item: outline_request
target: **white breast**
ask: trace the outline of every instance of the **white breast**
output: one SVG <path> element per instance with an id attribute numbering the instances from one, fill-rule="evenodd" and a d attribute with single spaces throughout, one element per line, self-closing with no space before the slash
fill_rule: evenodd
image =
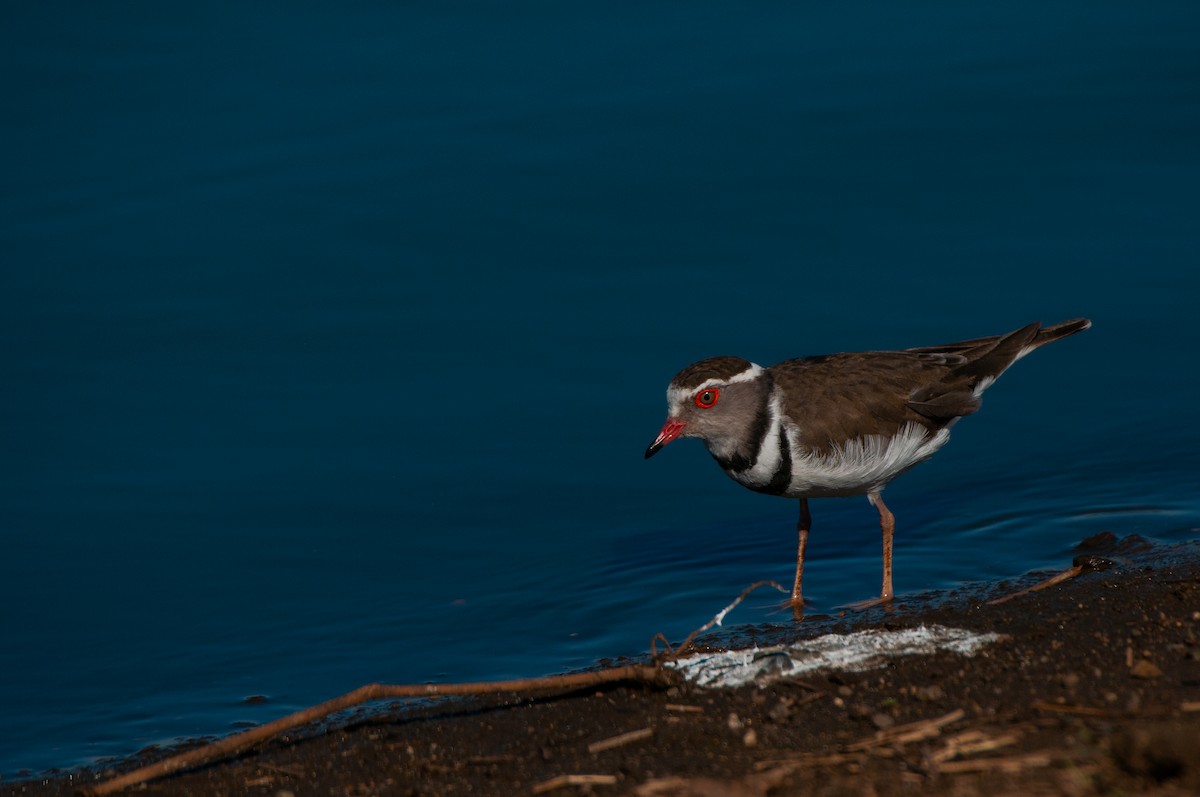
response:
<path id="1" fill-rule="evenodd" d="M 802 454 L 802 437 L 798 429 L 789 425 L 786 429 L 793 454 L 791 481 L 785 494 L 789 497 L 831 497 L 870 494 L 877 491 L 901 473 L 930 457 L 948 441 L 951 432 L 946 427 L 932 435 L 917 423 L 905 424 L 896 436 L 870 435 L 851 440 L 826 455 Z"/>

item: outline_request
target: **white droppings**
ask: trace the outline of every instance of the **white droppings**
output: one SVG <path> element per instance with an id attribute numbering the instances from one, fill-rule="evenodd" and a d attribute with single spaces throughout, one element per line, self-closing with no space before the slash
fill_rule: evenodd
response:
<path id="1" fill-rule="evenodd" d="M 883 667 L 888 659 L 902 656 L 929 655 L 939 651 L 948 651 L 971 657 L 985 646 L 993 643 L 1001 637 L 994 633 L 979 633 L 968 630 L 932 625 L 897 631 L 870 630 L 849 634 L 830 634 L 789 645 L 701 654 L 668 663 L 688 680 L 704 688 L 733 688 L 751 684 L 760 685 L 818 670 L 857 672 Z"/>

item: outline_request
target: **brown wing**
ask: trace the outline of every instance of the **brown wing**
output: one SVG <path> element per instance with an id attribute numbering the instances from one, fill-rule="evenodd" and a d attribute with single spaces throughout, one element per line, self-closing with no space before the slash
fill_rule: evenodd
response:
<path id="1" fill-rule="evenodd" d="M 1032 328 L 1035 333 L 1030 341 L 1035 348 L 1087 329 L 1092 325 L 1089 319 L 1079 318 L 1040 328 L 1040 324 L 1036 322 L 1006 335 L 999 335 L 966 340 L 948 344 L 907 349 L 908 352 L 921 353 L 958 354 L 970 359 L 976 359 L 994 348 L 1000 341 L 1015 335 L 1019 335 Z"/>
<path id="2" fill-rule="evenodd" d="M 800 429 L 802 444 L 823 453 L 850 439 L 874 434 L 893 435 L 907 423 L 917 423 L 935 431 L 954 417 L 974 411 L 979 403 L 966 391 L 938 388 L 961 360 L 932 354 L 902 352 L 865 352 L 788 360 L 769 368 L 773 381 L 782 388 L 785 398 L 784 413 Z M 911 406 L 914 395 L 920 395 L 922 404 L 930 407 L 928 415 Z"/>
<path id="3" fill-rule="evenodd" d="M 1088 319 L 1076 319 L 1044 328 L 1036 322 L 1004 335 L 899 351 L 838 354 L 785 361 L 769 368 L 775 382 L 784 388 L 786 415 L 800 428 L 804 444 L 823 452 L 849 439 L 872 434 L 894 434 L 907 423 L 917 423 L 933 431 L 943 427 L 955 419 L 973 413 L 981 406 L 975 390 L 986 380 L 995 380 L 1028 347 L 1036 348 L 1091 327 Z"/>

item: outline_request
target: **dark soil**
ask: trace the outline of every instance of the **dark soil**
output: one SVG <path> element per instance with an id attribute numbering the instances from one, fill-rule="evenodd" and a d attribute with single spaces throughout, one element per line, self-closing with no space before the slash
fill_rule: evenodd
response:
<path id="1" fill-rule="evenodd" d="M 1085 572 L 1059 584 L 993 606 L 986 602 L 1051 576 L 1045 572 L 977 589 L 903 597 L 893 609 L 770 627 L 738 628 L 730 635 L 706 638 L 707 644 L 767 645 L 830 632 L 936 624 L 1004 634 L 1006 638 L 971 659 L 951 653 L 896 659 L 881 669 L 860 673 L 811 673 L 802 680 L 731 690 L 623 685 L 566 695 L 447 700 L 417 707 L 385 706 L 281 736 L 241 756 L 135 788 L 160 795 L 507 795 L 879 795 L 1200 795 L 1200 542 L 1157 547 L 1137 538 L 1117 540 L 1109 535 L 1090 541 L 1079 559 Z M 178 751 L 154 750 L 110 766 L 0 784 L 0 795 L 63 795 Z M 588 745 L 639 730 L 626 742 L 592 753 Z M 594 776 L 590 784 L 563 783 L 571 776 Z"/>

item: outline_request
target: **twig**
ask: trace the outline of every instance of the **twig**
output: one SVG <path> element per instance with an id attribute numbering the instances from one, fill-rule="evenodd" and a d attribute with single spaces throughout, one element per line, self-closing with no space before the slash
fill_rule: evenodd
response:
<path id="1" fill-rule="evenodd" d="M 863 751 L 877 747 L 894 744 L 901 744 L 933 737 L 941 733 L 941 728 L 962 718 L 965 714 L 964 709 L 958 709 L 939 717 L 896 726 L 892 728 L 876 732 L 873 736 L 848 745 L 845 749 L 849 752 Z"/>
<path id="2" fill-rule="evenodd" d="M 589 744 L 587 749 L 589 753 L 594 754 L 648 738 L 653 735 L 653 729 L 649 727 L 625 733 Z"/>
<path id="3" fill-rule="evenodd" d="M 661 633 L 655 635 L 651 642 L 651 652 L 656 661 L 668 658 L 677 658 L 693 647 L 693 642 L 699 635 L 715 626 L 720 625 L 729 612 L 747 598 L 753 591 L 763 586 L 770 586 L 786 594 L 785 590 L 775 581 L 763 580 L 749 586 L 731 603 L 719 612 L 708 622 L 695 630 L 677 647 L 672 649 L 666 637 Z M 660 656 L 657 649 L 657 643 L 661 639 L 666 651 Z"/>
<path id="4" fill-rule="evenodd" d="M 82 790 L 93 797 L 102 797 L 124 788 L 237 754 L 286 730 L 300 726 L 354 706 L 377 700 L 445 695 L 472 696 L 487 694 L 528 692 L 542 690 L 567 691 L 617 682 L 637 682 L 666 687 L 678 682 L 680 677 L 677 673 L 663 668 L 645 665 L 629 665 L 600 671 L 504 681 L 446 684 L 394 685 L 372 684 L 361 687 L 349 693 L 274 721 L 163 760 Z"/>
<path id="5" fill-rule="evenodd" d="M 476 765 L 485 765 L 514 762 L 522 760 L 520 756 L 509 754 L 498 754 L 494 755 L 475 755 L 466 759 L 468 763 Z"/>
<path id="6" fill-rule="evenodd" d="M 808 754 L 790 758 L 759 761 L 755 766 L 755 770 L 783 771 L 805 767 L 826 766 L 860 761 L 865 754 L 887 755 L 887 751 L 882 749 L 890 745 L 903 744 L 928 738 L 938 735 L 943 727 L 961 719 L 966 714 L 961 708 L 942 716 L 897 726 L 848 745 L 840 752 L 825 754 Z"/>
<path id="7" fill-rule="evenodd" d="M 710 776 L 687 777 L 671 776 L 646 780 L 630 793 L 636 797 L 673 797 L 701 795 L 751 795 L 757 797 L 774 793 L 791 771 L 784 768 L 743 776 L 733 779 L 727 779 Z"/>
<path id="8" fill-rule="evenodd" d="M 1049 766 L 1053 761 L 1053 757 L 1049 752 L 1039 751 L 1001 758 L 982 758 L 944 762 L 939 767 L 940 772 L 949 774 L 986 771 L 998 769 L 1008 772 L 1015 772 L 1025 768 Z"/>
<path id="9" fill-rule="evenodd" d="M 818 692 L 814 692 L 797 699 L 790 704 L 789 708 L 793 709 L 816 701 L 829 696 L 829 692 L 819 691 Z"/>
<path id="10" fill-rule="evenodd" d="M 1027 588 L 989 601 L 987 605 L 998 605 L 1033 592 L 1047 588 L 1080 575 L 1085 570 L 1085 566 L 1075 565 L 1070 568 Z"/>
<path id="11" fill-rule="evenodd" d="M 1060 704 L 1043 701 L 1036 701 L 1031 705 L 1035 710 L 1080 716 L 1090 716 L 1111 718 L 1123 716 L 1124 712 L 1110 709 L 1086 706 Z"/>
<path id="12" fill-rule="evenodd" d="M 304 767 L 300 765 L 276 765 L 268 763 L 258 763 L 259 769 L 267 770 L 294 778 L 303 778 L 306 773 Z"/>
<path id="13" fill-rule="evenodd" d="M 860 753 L 830 753 L 826 754 L 805 754 L 791 758 L 763 760 L 755 763 L 754 769 L 758 771 L 775 771 L 794 770 L 800 768 L 826 766 L 859 761 L 865 757 Z"/>
<path id="14" fill-rule="evenodd" d="M 1002 733 L 994 736 L 989 736 L 981 731 L 975 730 L 967 730 L 947 738 L 943 747 L 930 755 L 931 759 L 940 765 L 955 758 L 993 750 L 1016 743 L 1021 738 L 1021 734 L 1017 732 Z"/>
<path id="15" fill-rule="evenodd" d="M 618 777 L 614 775 L 596 774 L 571 774 L 558 776 L 534 785 L 532 789 L 533 794 L 540 794 L 567 786 L 580 785 L 615 785 L 618 781 Z"/>
<path id="16" fill-rule="evenodd" d="M 1032 592 L 1044 589 L 1075 577 L 1083 573 L 1105 571 L 1118 564 L 1113 560 L 1094 555 L 1081 554 L 1075 557 L 1070 568 L 1027 588 L 1011 594 L 989 601 L 987 605 L 997 605 Z"/>

